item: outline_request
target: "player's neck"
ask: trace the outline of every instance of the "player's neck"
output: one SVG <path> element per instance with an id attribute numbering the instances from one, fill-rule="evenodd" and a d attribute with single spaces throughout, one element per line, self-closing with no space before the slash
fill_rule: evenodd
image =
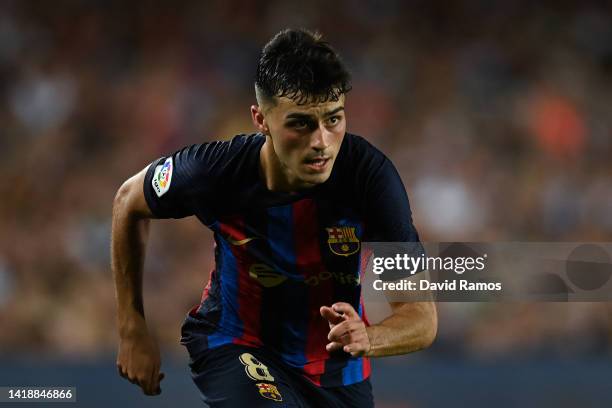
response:
<path id="1" fill-rule="evenodd" d="M 281 163 L 275 151 L 270 137 L 266 135 L 266 140 L 261 148 L 259 158 L 259 166 L 260 176 L 268 190 L 278 192 L 295 192 L 313 186 L 306 185 L 295 177 L 291 177 L 291 171 Z"/>

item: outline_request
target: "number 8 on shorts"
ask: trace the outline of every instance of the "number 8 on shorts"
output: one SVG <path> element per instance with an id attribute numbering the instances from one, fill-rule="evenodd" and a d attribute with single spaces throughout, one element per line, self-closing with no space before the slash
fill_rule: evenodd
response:
<path id="1" fill-rule="evenodd" d="M 256 381 L 264 381 L 275 382 L 274 377 L 270 373 L 268 367 L 255 358 L 252 354 L 248 353 L 242 353 L 239 358 L 240 361 L 245 367 L 246 374 L 252 379 Z"/>

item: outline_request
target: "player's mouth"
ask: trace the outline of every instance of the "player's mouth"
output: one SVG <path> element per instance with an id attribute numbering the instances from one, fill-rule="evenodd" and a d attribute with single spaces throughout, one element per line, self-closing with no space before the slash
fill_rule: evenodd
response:
<path id="1" fill-rule="evenodd" d="M 324 172 L 326 169 L 327 165 L 330 161 L 330 157 L 315 157 L 317 158 L 306 159 L 304 162 L 307 168 L 314 172 Z"/>

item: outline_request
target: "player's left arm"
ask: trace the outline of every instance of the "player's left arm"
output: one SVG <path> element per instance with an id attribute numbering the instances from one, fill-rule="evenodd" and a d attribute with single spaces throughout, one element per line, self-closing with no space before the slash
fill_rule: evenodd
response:
<path id="1" fill-rule="evenodd" d="M 366 355 L 375 357 L 411 353 L 429 347 L 435 339 L 437 332 L 437 311 L 434 301 L 416 302 L 390 303 L 393 312 L 391 316 L 377 324 L 366 328 L 370 348 L 366 351 Z"/>
<path id="2" fill-rule="evenodd" d="M 339 302 L 329 306 L 321 306 L 321 315 L 328 320 L 330 327 L 327 350 L 332 351 L 340 348 L 354 356 L 368 355 L 374 357 L 409 353 L 426 348 L 431 345 L 436 336 L 438 323 L 436 307 L 430 294 L 421 292 L 416 298 L 403 296 L 390 302 L 392 314 L 377 324 L 366 326 L 354 308 L 349 303 Z M 362 157 L 368 157 L 364 164 L 359 166 L 357 178 L 365 181 L 361 196 L 364 197 L 364 210 L 369 240 L 381 242 L 416 242 L 415 248 L 421 247 L 419 237 L 412 221 L 412 215 L 405 188 L 397 171 L 389 159 L 375 149 L 370 147 Z M 420 277 L 427 272 L 419 272 Z M 394 280 L 402 277 L 396 275 Z M 411 279 L 419 279 L 416 275 Z"/>
<path id="3" fill-rule="evenodd" d="M 343 302 L 336 303 L 330 307 L 325 306 L 321 308 L 321 315 L 330 322 L 329 342 L 326 347 L 329 352 L 340 349 L 354 356 L 363 356 L 378 357 L 410 353 L 426 348 L 433 343 L 437 332 L 437 312 L 434 301 L 421 301 L 417 302 L 391 302 L 392 314 L 381 322 L 371 326 L 366 326 L 355 310 L 350 304 Z"/>

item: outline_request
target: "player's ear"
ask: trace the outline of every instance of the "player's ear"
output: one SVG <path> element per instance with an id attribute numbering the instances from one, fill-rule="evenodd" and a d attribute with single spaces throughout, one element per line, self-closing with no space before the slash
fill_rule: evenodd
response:
<path id="1" fill-rule="evenodd" d="M 269 128 L 265 122 L 265 118 L 262 110 L 260 106 L 256 105 L 251 105 L 250 110 L 253 123 L 256 128 L 262 133 L 268 135 L 269 133 Z"/>

